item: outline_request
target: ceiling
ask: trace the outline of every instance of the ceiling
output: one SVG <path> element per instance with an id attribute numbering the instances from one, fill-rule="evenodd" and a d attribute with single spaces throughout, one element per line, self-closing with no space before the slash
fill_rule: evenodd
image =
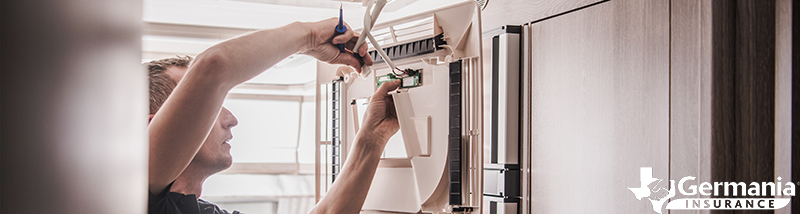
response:
<path id="1" fill-rule="evenodd" d="M 276 28 L 297 21 L 310 22 L 338 16 L 338 8 L 342 6 L 344 20 L 354 29 L 362 28 L 365 8 L 360 1 L 352 2 L 348 0 L 144 0 L 144 30 L 142 39 L 143 61 L 179 55 L 196 55 L 212 45 L 240 34 L 259 29 Z M 268 70 L 263 74 L 248 82 L 252 83 L 279 84 L 301 84 L 311 82 L 315 79 L 315 59 L 306 56 L 298 55 L 289 58 L 278 64 L 275 69 Z M 405 16 L 451 5 L 468 0 L 390 0 L 386 7 L 379 17 L 378 22 L 400 18 Z"/>

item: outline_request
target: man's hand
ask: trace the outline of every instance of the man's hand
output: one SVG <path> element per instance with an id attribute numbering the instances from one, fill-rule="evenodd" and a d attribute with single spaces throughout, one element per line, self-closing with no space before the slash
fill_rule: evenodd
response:
<path id="1" fill-rule="evenodd" d="M 347 159 L 339 176 L 326 194 L 312 210 L 311 214 L 342 213 L 360 213 L 379 163 L 381 154 L 389 138 L 399 130 L 399 124 L 392 97 L 387 92 L 397 89 L 400 83 L 398 79 L 391 82 L 384 82 L 374 94 L 365 113 L 364 123 L 356 137 Z"/>
<path id="2" fill-rule="evenodd" d="M 363 124 L 358 134 L 366 136 L 361 137 L 375 137 L 380 142 L 386 143 L 399 129 L 399 124 L 392 96 L 387 92 L 397 89 L 400 83 L 399 79 L 391 82 L 384 82 L 372 96 L 370 100 L 369 105 L 365 113 Z"/>
<path id="3" fill-rule="evenodd" d="M 361 73 L 361 65 L 358 59 L 354 57 L 352 50 L 358 37 L 351 29 L 351 27 L 345 23 L 347 27 L 347 32 L 334 37 L 335 32 L 335 28 L 338 24 L 338 18 L 332 18 L 324 20 L 310 23 L 302 23 L 307 27 L 310 32 L 307 46 L 301 53 L 316 57 L 318 60 L 334 64 L 344 64 L 355 68 L 357 72 Z M 371 66 L 373 63 L 372 59 L 367 54 L 367 49 L 366 45 L 362 45 L 358 51 L 365 65 Z M 345 44 L 346 52 L 340 52 L 335 44 Z"/>

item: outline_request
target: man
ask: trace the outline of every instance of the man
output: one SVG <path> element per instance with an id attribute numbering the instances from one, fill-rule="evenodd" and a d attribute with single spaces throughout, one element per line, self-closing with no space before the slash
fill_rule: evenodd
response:
<path id="1" fill-rule="evenodd" d="M 259 74 L 284 58 L 295 53 L 305 53 L 325 62 L 351 65 L 360 73 L 360 62 L 350 53 L 341 53 L 335 45 L 344 43 L 351 50 L 357 38 L 350 29 L 343 34 L 334 36 L 334 29 L 338 22 L 336 18 L 310 23 L 297 22 L 277 29 L 262 30 L 237 37 L 215 45 L 201 53 L 195 59 L 187 58 L 166 59 L 147 63 L 150 74 L 150 122 L 147 130 L 150 142 L 149 153 L 149 213 L 229 213 L 210 203 L 197 198 L 202 194 L 202 185 L 206 178 L 229 167 L 232 160 L 230 153 L 231 128 L 237 125 L 237 119 L 221 105 L 229 90 L 235 86 Z M 311 212 L 316 213 L 359 213 L 378 164 L 380 155 L 388 140 L 399 128 L 392 99 L 386 93 L 397 88 L 400 82 L 391 82 L 381 86 L 372 97 L 361 131 L 357 135 L 349 158 L 335 184 Z M 366 47 L 362 46 L 358 53 L 366 65 L 374 63 L 366 53 Z"/>

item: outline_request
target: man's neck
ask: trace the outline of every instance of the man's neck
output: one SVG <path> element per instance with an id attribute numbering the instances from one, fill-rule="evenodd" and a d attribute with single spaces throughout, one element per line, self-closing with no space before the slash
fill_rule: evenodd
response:
<path id="1" fill-rule="evenodd" d="M 199 173 L 193 173 L 188 167 L 175 181 L 170 191 L 179 193 L 187 195 L 194 194 L 198 198 L 200 198 L 202 191 L 202 187 L 204 182 L 208 176 L 197 174 Z"/>

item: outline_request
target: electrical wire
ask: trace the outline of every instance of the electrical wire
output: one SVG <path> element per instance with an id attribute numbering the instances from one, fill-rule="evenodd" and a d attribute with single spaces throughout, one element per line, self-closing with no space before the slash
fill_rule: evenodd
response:
<path id="1" fill-rule="evenodd" d="M 376 10 L 372 12 L 375 14 L 370 15 L 371 8 L 375 5 L 375 0 L 369 0 L 367 4 L 366 9 L 364 16 L 363 22 L 364 26 L 361 33 L 362 36 L 359 37 L 353 49 L 354 53 L 358 53 L 358 51 L 361 45 L 365 42 L 366 36 L 368 34 L 369 34 L 371 29 L 374 25 L 374 23 L 380 13 L 380 9 L 382 9 L 383 5 L 382 7 L 381 5 L 379 9 L 376 5 Z M 374 12 L 377 11 L 377 13 Z"/>
<path id="2" fill-rule="evenodd" d="M 403 70 L 400 69 L 396 67 L 395 66 L 392 70 L 391 68 L 392 73 L 397 76 L 404 76 L 408 74 Z M 399 74 L 396 72 L 395 72 L 396 70 L 401 72 L 403 73 Z"/>
<path id="3" fill-rule="evenodd" d="M 370 42 L 389 67 L 395 75 L 401 76 L 406 74 L 406 72 L 398 68 L 383 50 L 377 40 L 373 36 L 370 32 L 382 10 L 386 3 L 386 0 L 369 0 L 366 9 L 364 17 L 364 27 L 362 31 L 361 35 L 357 41 L 353 49 L 355 54 L 356 52 L 365 41 L 365 39 L 369 39 Z M 399 74 L 395 72 L 395 69 L 403 73 L 404 74 Z M 369 70 L 367 69 L 361 69 L 364 70 Z"/>

